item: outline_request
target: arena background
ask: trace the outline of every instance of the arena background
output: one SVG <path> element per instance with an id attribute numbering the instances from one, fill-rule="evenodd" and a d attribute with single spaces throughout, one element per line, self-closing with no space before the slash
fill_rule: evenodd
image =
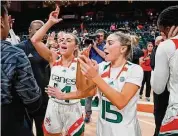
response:
<path id="1" fill-rule="evenodd" d="M 140 41 L 139 45 L 141 49 L 146 47 L 146 42 L 151 41 L 159 34 L 158 30 L 156 26 L 156 21 L 159 14 L 163 9 L 169 6 L 178 4 L 177 1 L 79 1 L 59 1 L 61 10 L 60 15 L 63 19 L 63 22 L 54 26 L 48 33 L 55 31 L 55 32 L 62 31 L 72 32 L 74 27 L 78 31 L 80 36 L 81 29 L 81 25 L 88 30 L 90 34 L 94 33 L 97 29 L 102 28 L 106 30 L 109 34 L 109 29 L 112 23 L 116 24 L 118 29 L 119 28 L 129 29 L 132 33 L 136 33 L 140 37 Z M 37 19 L 46 22 L 48 18 L 50 11 L 54 10 L 55 6 L 55 1 L 11 1 L 11 5 L 9 10 L 10 14 L 15 20 L 13 28 L 15 32 L 21 39 L 21 41 L 28 38 L 28 28 L 31 21 Z M 145 102 L 144 100 L 140 100 L 138 106 L 138 115 L 140 124 L 142 131 L 143 136 L 150 136 L 154 134 L 154 129 L 153 106 L 152 95 L 151 98 L 151 102 Z M 93 108 L 94 112 L 92 115 L 92 122 L 86 125 L 86 129 L 85 136 L 95 136 L 97 116 L 98 116 L 97 109 L 98 111 L 97 104 L 94 100 L 93 103 Z M 80 102 L 84 105 L 84 99 Z"/>

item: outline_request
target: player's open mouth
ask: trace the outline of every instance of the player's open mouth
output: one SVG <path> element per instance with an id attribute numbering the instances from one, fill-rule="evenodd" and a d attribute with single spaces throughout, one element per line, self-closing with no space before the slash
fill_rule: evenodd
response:
<path id="1" fill-rule="evenodd" d="M 60 51 L 61 52 L 66 52 L 67 51 L 67 47 L 62 45 L 61 44 Z"/>
<path id="2" fill-rule="evenodd" d="M 67 48 L 68 47 L 62 46 L 61 45 L 61 49 L 66 50 Z"/>

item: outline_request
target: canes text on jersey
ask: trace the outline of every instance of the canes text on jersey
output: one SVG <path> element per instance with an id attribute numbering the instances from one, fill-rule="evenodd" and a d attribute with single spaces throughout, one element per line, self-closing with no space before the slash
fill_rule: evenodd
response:
<path id="1" fill-rule="evenodd" d="M 76 83 L 76 79 L 71 79 L 63 77 L 62 77 L 52 74 L 52 80 L 54 80 L 58 82 L 62 82 L 67 84 L 68 85 L 75 85 Z"/>

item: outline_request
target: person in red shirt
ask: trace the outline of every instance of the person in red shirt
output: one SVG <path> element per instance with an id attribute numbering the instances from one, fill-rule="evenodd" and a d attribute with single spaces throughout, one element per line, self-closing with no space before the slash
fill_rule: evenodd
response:
<path id="1" fill-rule="evenodd" d="M 116 26 L 114 22 L 110 27 L 110 31 L 112 32 L 116 31 Z"/>
<path id="2" fill-rule="evenodd" d="M 151 62 L 150 57 L 153 49 L 153 45 L 152 42 L 148 42 L 147 44 L 147 48 L 144 52 L 144 56 L 140 58 L 140 64 L 144 71 L 144 77 L 142 82 L 142 86 L 140 90 L 140 99 L 142 99 L 142 96 L 145 83 L 146 83 L 146 100 L 149 101 L 150 101 L 150 96 L 151 88 L 150 81 L 152 68 L 151 67 Z"/>

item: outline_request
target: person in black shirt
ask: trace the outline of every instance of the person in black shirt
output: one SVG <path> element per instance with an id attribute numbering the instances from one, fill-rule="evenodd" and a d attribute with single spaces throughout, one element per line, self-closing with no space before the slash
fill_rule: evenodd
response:
<path id="1" fill-rule="evenodd" d="M 30 114 L 29 112 L 30 118 L 28 121 L 28 123 L 32 130 L 32 125 L 33 120 L 35 121 L 36 131 L 37 136 L 43 136 L 43 133 L 42 126 L 46 110 L 48 101 L 48 96 L 45 92 L 45 89 L 44 89 L 48 84 L 50 76 L 46 73 L 47 69 L 48 62 L 41 57 L 34 48 L 34 47 L 30 39 L 44 24 L 44 22 L 40 20 L 35 20 L 31 22 L 29 29 L 29 39 L 22 42 L 17 45 L 14 46 L 16 46 L 24 50 L 24 51 L 28 57 L 28 58 L 30 61 L 32 67 L 33 73 L 38 85 L 40 88 L 42 92 L 42 104 L 39 110 L 34 114 Z"/>
<path id="2" fill-rule="evenodd" d="M 130 61 L 135 64 L 139 64 L 139 58 L 144 55 L 143 51 L 139 48 L 138 43 L 139 45 L 139 39 L 136 35 L 132 35 L 131 37 L 132 49 L 132 53 L 130 59 L 129 57 L 129 61 Z"/>
<path id="3" fill-rule="evenodd" d="M 10 42 L 5 41 L 8 35 L 9 30 L 8 13 L 5 3 L 6 2 L 1 2 L 1 57 L 1 132 L 2 136 L 32 136 L 32 132 L 28 128 L 24 126 L 25 118 L 24 119 L 27 110 L 30 113 L 35 113 L 39 108 L 41 104 L 41 93 L 40 89 L 37 84 L 33 74 L 31 66 L 29 61 L 23 50 L 20 49 L 14 46 L 12 46 Z"/>

